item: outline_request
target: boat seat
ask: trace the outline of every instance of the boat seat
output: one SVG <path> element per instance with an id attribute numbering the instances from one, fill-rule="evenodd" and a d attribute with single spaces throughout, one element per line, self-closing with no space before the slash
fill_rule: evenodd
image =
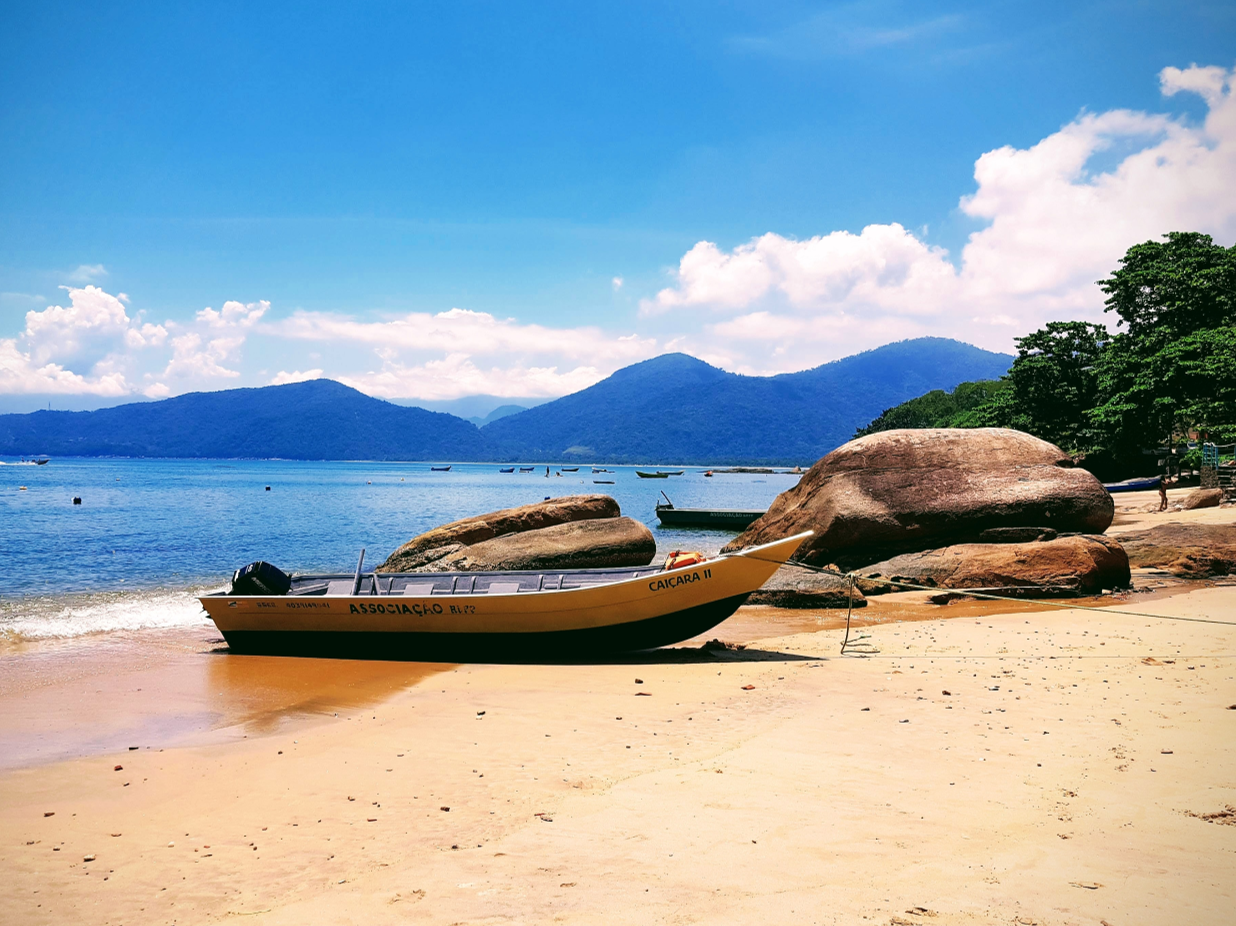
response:
<path id="1" fill-rule="evenodd" d="M 326 595 L 344 595 L 349 596 L 353 594 L 354 579 L 343 579 L 341 580 L 331 580 L 328 584 Z"/>
<path id="2" fill-rule="evenodd" d="M 520 582 L 500 582 L 491 582 L 487 590 L 487 594 L 513 594 L 520 591 Z"/>
<path id="3" fill-rule="evenodd" d="M 417 582 L 415 583 L 410 583 L 402 589 L 401 594 L 405 596 L 413 596 L 426 597 L 432 595 L 436 585 L 432 582 Z"/>

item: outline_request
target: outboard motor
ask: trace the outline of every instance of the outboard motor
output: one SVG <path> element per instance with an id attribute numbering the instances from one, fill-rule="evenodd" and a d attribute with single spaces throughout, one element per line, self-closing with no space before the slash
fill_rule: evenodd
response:
<path id="1" fill-rule="evenodd" d="M 275 566 L 263 561 L 258 561 L 241 568 L 234 573 L 231 584 L 231 595 L 260 595 L 279 596 L 286 595 L 292 586 L 291 578 Z"/>

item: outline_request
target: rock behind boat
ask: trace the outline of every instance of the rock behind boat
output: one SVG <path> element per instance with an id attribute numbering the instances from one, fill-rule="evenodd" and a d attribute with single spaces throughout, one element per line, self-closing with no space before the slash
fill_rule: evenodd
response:
<path id="1" fill-rule="evenodd" d="M 857 570 L 861 577 L 859 584 L 868 594 L 901 591 L 899 587 L 867 580 L 879 578 L 942 589 L 1040 589 L 1056 594 L 1098 594 L 1106 589 L 1126 588 L 1130 583 L 1130 560 L 1121 544 L 1107 537 L 1092 535 L 1072 535 L 1039 542 L 1019 543 L 981 543 L 953 545 L 938 549 L 901 555 Z"/>
<path id="2" fill-rule="evenodd" d="M 656 542 L 646 526 L 628 517 L 616 517 L 569 522 L 533 530 L 507 534 L 462 548 L 423 567 L 417 571 L 467 571 L 577 569 L 648 565 L 656 554 Z"/>
<path id="3" fill-rule="evenodd" d="M 1009 429 L 909 429 L 881 432 L 849 442 L 818 461 L 793 488 L 778 496 L 767 513 L 722 550 L 728 552 L 768 542 L 805 530 L 815 531 L 795 557 L 814 566 L 834 562 L 850 568 L 904 553 L 981 541 L 985 532 L 1024 528 L 1019 537 L 1038 532 L 1101 534 L 1111 523 L 1115 509 L 1110 495 L 1092 474 L 1076 467 L 1060 448 L 1027 434 Z"/>
<path id="4" fill-rule="evenodd" d="M 401 546 L 376 570 L 382 572 L 447 571 L 494 569 L 583 568 L 648 564 L 655 554 L 655 542 L 647 528 L 622 516 L 617 502 L 608 495 L 594 494 L 563 497 L 460 519 L 418 535 Z"/>
<path id="5" fill-rule="evenodd" d="M 852 604 L 847 589 L 848 581 L 842 577 L 805 570 L 790 564 L 783 566 L 759 589 L 749 596 L 746 603 L 750 605 L 762 605 L 790 609 L 844 608 Z M 866 607 L 867 602 L 862 592 L 856 586 L 852 591 L 853 596 L 852 605 L 856 608 Z"/>

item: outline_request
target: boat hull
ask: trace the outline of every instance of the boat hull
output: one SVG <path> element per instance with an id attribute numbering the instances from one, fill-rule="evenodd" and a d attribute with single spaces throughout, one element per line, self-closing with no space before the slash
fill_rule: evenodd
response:
<path id="1" fill-rule="evenodd" d="M 235 653 L 250 653 L 460 661 L 524 660 L 634 651 L 671 644 L 700 634 L 726 619 L 785 562 L 809 534 L 801 535 L 677 569 L 647 572 L 604 584 L 522 591 L 494 591 L 451 594 L 397 593 L 330 595 L 245 596 L 222 593 L 200 597 L 201 603 Z M 388 589 L 409 577 L 391 577 Z M 414 574 L 418 582 L 429 574 Z"/>
<path id="2" fill-rule="evenodd" d="M 679 509 L 660 506 L 655 511 L 662 525 L 669 527 L 691 527 L 723 530 L 742 531 L 763 515 L 765 511 L 747 510 Z"/>
<path id="3" fill-rule="evenodd" d="M 1138 479 L 1132 479 L 1117 483 L 1104 484 L 1104 488 L 1110 493 L 1142 491 L 1157 489 L 1162 481 L 1162 477 L 1157 476 Z"/>
<path id="4" fill-rule="evenodd" d="M 676 643 L 704 633 L 730 617 L 751 594 L 743 594 L 632 623 L 562 631 L 454 633 L 450 632 L 314 630 L 234 630 L 221 632 L 233 653 L 248 655 L 275 655 L 365 659 L 467 662 L 483 661 L 502 662 L 551 661 L 651 649 Z"/>

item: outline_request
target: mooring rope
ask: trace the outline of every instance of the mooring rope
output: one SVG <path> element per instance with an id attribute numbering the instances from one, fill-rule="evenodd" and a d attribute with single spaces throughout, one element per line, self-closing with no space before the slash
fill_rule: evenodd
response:
<path id="1" fill-rule="evenodd" d="M 964 589 L 946 589 L 877 577 L 867 577 L 853 571 L 845 573 L 790 560 L 781 563 L 808 571 L 847 580 L 847 616 L 846 637 L 841 650 L 844 655 L 848 644 L 850 623 L 853 606 L 853 592 L 856 579 L 907 589 L 940 593 L 954 592 L 960 595 L 988 600 L 1039 605 L 1067 610 L 1082 610 L 1162 620 L 1236 626 L 1236 622 L 1212 618 L 1191 617 L 1157 614 L 1110 607 L 1099 607 L 1067 603 L 1053 600 L 1020 598 Z M 777 561 L 763 557 L 751 556 L 751 558 L 773 563 Z"/>

